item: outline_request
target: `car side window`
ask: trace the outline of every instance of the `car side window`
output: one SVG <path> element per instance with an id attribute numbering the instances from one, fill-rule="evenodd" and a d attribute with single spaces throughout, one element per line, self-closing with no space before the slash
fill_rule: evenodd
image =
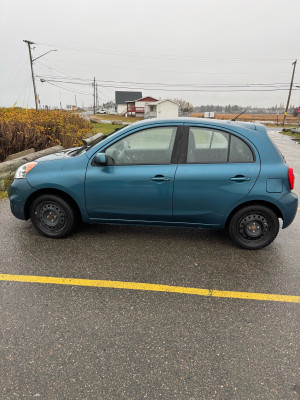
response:
<path id="1" fill-rule="evenodd" d="M 189 129 L 188 146 L 187 159 L 187 163 L 214 163 L 227 162 L 228 157 L 229 139 L 229 133 L 225 132 L 219 131 L 203 128 L 194 127 Z"/>
<path id="2" fill-rule="evenodd" d="M 239 163 L 252 162 L 254 161 L 253 153 L 252 152 L 248 145 L 243 141 L 237 137 L 231 134 L 230 151 L 229 158 L 229 162 Z"/>
<path id="3" fill-rule="evenodd" d="M 171 126 L 173 127 L 159 127 L 141 130 L 121 139 L 106 149 L 105 153 L 107 154 L 109 161 L 108 165 L 124 165 L 141 164 L 152 165 L 167 164 L 171 163 L 171 159 L 176 135 L 177 127 Z"/>
<path id="4" fill-rule="evenodd" d="M 187 159 L 187 163 L 223 163 L 227 162 L 232 163 L 245 163 L 254 161 L 254 156 L 251 149 L 243 140 L 232 134 L 217 130 L 213 130 L 205 128 L 192 127 L 189 129 Z"/>

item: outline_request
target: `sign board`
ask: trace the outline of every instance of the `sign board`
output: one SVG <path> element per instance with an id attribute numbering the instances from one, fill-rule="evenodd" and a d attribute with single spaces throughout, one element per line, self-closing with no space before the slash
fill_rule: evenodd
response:
<path id="1" fill-rule="evenodd" d="M 300 107 L 297 108 L 297 113 L 300 114 Z"/>
<path id="2" fill-rule="evenodd" d="M 215 112 L 204 112 L 204 118 L 215 118 Z"/>

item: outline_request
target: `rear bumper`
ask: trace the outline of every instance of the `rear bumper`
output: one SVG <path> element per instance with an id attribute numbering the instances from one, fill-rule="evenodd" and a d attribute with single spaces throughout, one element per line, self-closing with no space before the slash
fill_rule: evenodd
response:
<path id="1" fill-rule="evenodd" d="M 279 207 L 282 213 L 283 219 L 283 225 L 282 227 L 283 229 L 289 226 L 293 221 L 296 215 L 298 207 L 298 198 L 296 194 L 292 192 L 290 192 L 286 194 L 280 199 Z"/>
<path id="2" fill-rule="evenodd" d="M 26 202 L 28 198 L 34 191 L 34 190 L 29 184 L 26 179 L 14 179 L 9 188 L 8 195 L 9 195 L 11 211 L 15 217 L 19 219 L 24 220 L 28 219 L 25 214 L 25 208 Z"/>

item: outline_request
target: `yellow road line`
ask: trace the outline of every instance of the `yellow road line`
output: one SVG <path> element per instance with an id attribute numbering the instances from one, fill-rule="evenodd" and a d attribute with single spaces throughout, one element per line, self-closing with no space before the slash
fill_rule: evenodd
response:
<path id="1" fill-rule="evenodd" d="M 175 286 L 154 284 L 131 282 L 101 280 L 97 280 L 64 278 L 37 276 L 0 274 L 0 281 L 8 281 L 32 283 L 39 283 L 65 285 L 82 286 L 123 289 L 147 291 L 152 291 L 187 294 L 225 298 L 230 298 L 256 300 L 270 301 L 285 302 L 300 303 L 300 296 L 296 296 L 272 294 L 258 293 L 243 292 L 225 291 Z"/>

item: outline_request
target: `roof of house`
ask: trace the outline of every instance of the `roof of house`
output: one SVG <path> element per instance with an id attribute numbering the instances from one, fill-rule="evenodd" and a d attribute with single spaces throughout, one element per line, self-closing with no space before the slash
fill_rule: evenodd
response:
<path id="1" fill-rule="evenodd" d="M 148 96 L 134 100 L 137 101 L 152 102 L 157 102 L 158 100 L 150 96 Z"/>
<path id="2" fill-rule="evenodd" d="M 161 100 L 154 102 L 148 105 L 156 105 L 166 102 L 171 102 L 179 106 L 179 104 L 174 101 L 166 99 L 165 100 Z"/>
<path id="3" fill-rule="evenodd" d="M 115 100 L 116 104 L 124 104 L 128 101 L 134 101 L 141 98 L 142 96 L 142 92 L 136 92 L 120 91 L 116 91 L 115 94 Z"/>

